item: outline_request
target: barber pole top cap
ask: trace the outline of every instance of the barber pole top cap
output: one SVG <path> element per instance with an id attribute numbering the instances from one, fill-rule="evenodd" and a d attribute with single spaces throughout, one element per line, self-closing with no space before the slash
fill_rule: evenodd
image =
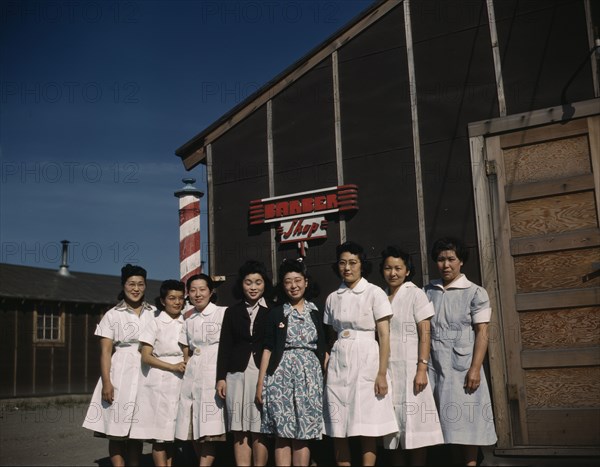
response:
<path id="1" fill-rule="evenodd" d="M 196 182 L 196 178 L 183 178 L 182 181 L 185 185 L 184 187 L 174 193 L 174 197 L 181 198 L 185 196 L 195 196 L 199 198 L 205 194 L 196 188 L 193 184 Z"/>

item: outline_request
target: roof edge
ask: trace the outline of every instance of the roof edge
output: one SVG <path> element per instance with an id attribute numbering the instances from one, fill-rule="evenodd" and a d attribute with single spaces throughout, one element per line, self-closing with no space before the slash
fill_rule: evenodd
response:
<path id="1" fill-rule="evenodd" d="M 297 61 L 276 76 L 191 139 L 175 150 L 175 155 L 181 158 L 186 170 L 190 170 L 200 163 L 204 162 L 206 158 L 204 147 L 212 142 L 255 111 L 275 96 L 294 83 L 303 75 L 311 70 L 327 57 L 376 21 L 404 2 L 400 0 L 379 0 L 374 3 L 363 12 L 359 14 L 346 25 L 339 29 Z"/>

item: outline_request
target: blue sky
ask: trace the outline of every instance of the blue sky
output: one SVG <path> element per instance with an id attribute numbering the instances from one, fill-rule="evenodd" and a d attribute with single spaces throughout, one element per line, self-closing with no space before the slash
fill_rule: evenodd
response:
<path id="1" fill-rule="evenodd" d="M 60 262 L 60 240 L 70 240 L 70 270 L 117 275 L 125 262 L 140 264 L 148 270 L 149 277 L 157 279 L 176 278 L 179 274 L 178 203 L 172 193 L 183 186 L 181 179 L 189 175 L 197 179 L 196 187 L 205 190 L 203 166 L 187 173 L 174 151 L 256 90 L 369 7 L 371 0 L 322 1 L 42 1 L 6 1 L 0 3 L 0 262 L 58 269 Z"/>

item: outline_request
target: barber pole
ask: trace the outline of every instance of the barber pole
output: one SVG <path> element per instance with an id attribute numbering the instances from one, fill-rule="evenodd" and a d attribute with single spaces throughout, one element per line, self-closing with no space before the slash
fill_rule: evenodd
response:
<path id="1" fill-rule="evenodd" d="M 200 199 L 204 194 L 192 185 L 197 181 L 193 178 L 185 178 L 181 181 L 186 185 L 181 189 L 173 193 L 179 200 L 180 251 L 180 273 L 181 281 L 186 282 L 189 277 L 202 272 L 200 245 Z"/>

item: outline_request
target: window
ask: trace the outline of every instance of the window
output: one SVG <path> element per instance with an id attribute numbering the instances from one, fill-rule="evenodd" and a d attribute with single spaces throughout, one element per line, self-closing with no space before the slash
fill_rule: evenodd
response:
<path id="1" fill-rule="evenodd" d="M 64 313 L 61 306 L 56 305 L 52 306 L 48 305 L 39 305 L 34 312 L 34 342 L 41 343 L 64 343 Z"/>

